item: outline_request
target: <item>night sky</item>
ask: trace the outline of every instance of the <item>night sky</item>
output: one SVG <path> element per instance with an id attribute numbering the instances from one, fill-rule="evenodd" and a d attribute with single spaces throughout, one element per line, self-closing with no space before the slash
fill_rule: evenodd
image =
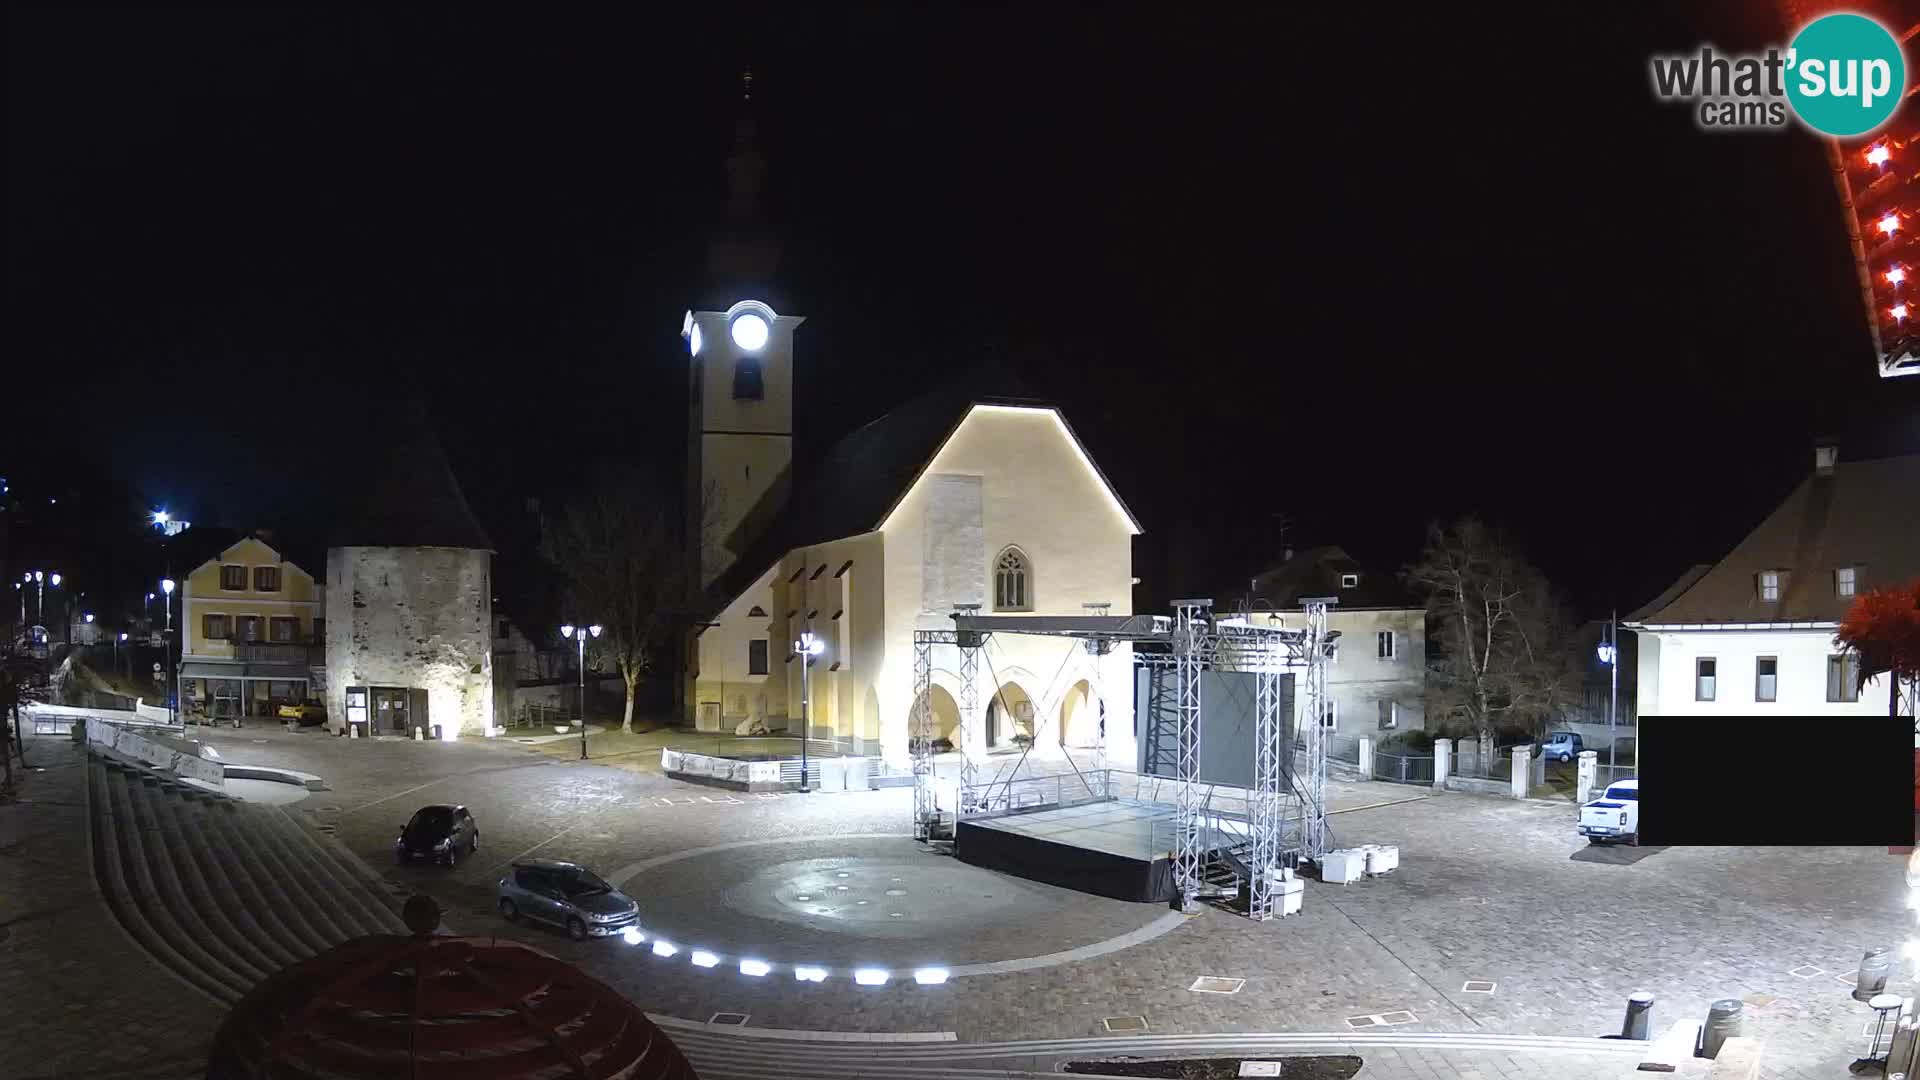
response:
<path id="1" fill-rule="evenodd" d="M 1167 564 L 1235 571 L 1280 547 L 1334 542 L 1388 570 L 1413 556 L 1428 518 L 1474 512 L 1505 526 L 1588 615 L 1642 604 L 1689 564 L 1721 556 L 1810 468 L 1812 435 L 1837 434 L 1848 457 L 1920 451 L 1920 379 L 1878 380 L 1834 190 L 1819 144 L 1804 134 L 1707 135 L 1650 96 L 1649 52 L 1762 46 L 1780 35 L 1747 5 L 1721 2 L 1674 14 L 1626 4 L 1591 22 L 1563 12 L 1471 16 L 1434 4 L 1404 15 L 1111 9 L 786 5 L 780 13 L 722 7 L 281 12 L 10 8 L 7 19 L 7 457 L 44 467 L 97 458 L 152 502 L 228 526 L 307 525 L 326 494 L 329 447 L 378 437 L 409 389 L 426 394 L 471 499 L 494 528 L 532 495 L 561 499 L 595 460 L 627 458 L 679 477 L 686 416 L 681 315 L 703 285 L 705 240 L 720 213 L 740 68 L 751 64 L 773 216 L 786 242 L 780 277 L 799 315 L 800 458 L 990 349 L 1060 405 L 1147 528 L 1135 558 L 1146 604 L 1200 585 Z"/>

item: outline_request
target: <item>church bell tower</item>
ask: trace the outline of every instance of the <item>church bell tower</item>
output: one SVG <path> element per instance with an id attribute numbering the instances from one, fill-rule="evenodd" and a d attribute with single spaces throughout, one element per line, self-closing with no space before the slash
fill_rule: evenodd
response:
<path id="1" fill-rule="evenodd" d="M 733 148 L 726 164 L 729 196 L 725 221 L 710 240 L 707 263 L 709 287 L 703 308 L 688 311 L 681 328 L 690 361 L 687 535 L 701 550 L 696 591 L 710 586 L 783 510 L 791 479 L 793 426 L 793 335 L 804 318 L 774 310 L 780 242 L 766 221 L 761 195 L 765 163 L 758 150 L 752 103 L 752 74 L 744 73 Z"/>

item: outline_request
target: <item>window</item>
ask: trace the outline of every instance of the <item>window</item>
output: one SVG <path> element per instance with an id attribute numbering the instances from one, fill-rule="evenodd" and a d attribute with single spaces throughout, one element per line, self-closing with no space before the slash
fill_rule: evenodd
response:
<path id="1" fill-rule="evenodd" d="M 1379 730 L 1385 731 L 1397 728 L 1397 705 L 1392 699 L 1382 699 L 1377 702 L 1378 710 L 1378 722 Z"/>
<path id="2" fill-rule="evenodd" d="M 1759 574 L 1758 586 L 1760 599 L 1764 602 L 1778 602 L 1780 598 L 1781 574 L 1777 571 L 1765 571 Z"/>
<path id="3" fill-rule="evenodd" d="M 1717 662 L 1715 658 L 1704 657 L 1696 659 L 1696 701 L 1714 701 L 1716 696 L 1716 684 Z"/>
<path id="4" fill-rule="evenodd" d="M 1829 656 L 1827 663 L 1827 691 L 1826 700 L 1830 702 L 1857 702 L 1859 698 L 1859 663 L 1857 655 L 1851 653 Z"/>
<path id="5" fill-rule="evenodd" d="M 279 592 L 281 588 L 281 569 L 276 566 L 260 566 L 253 569 L 253 586 L 255 591 L 264 592 Z"/>
<path id="6" fill-rule="evenodd" d="M 293 617 L 272 617 L 269 623 L 270 640 L 277 643 L 292 643 L 298 640 L 298 620 Z"/>
<path id="7" fill-rule="evenodd" d="M 325 639 L 325 619 L 322 617 L 316 617 L 313 621 L 313 637 L 315 641 L 324 643 Z"/>
<path id="8" fill-rule="evenodd" d="M 765 609 L 758 605 L 754 605 L 748 613 L 748 617 L 763 618 L 767 617 L 767 613 Z"/>
<path id="9" fill-rule="evenodd" d="M 748 659 L 750 675 L 765 675 L 769 673 L 769 643 L 767 639 L 762 638 L 749 640 L 749 655 Z"/>
<path id="10" fill-rule="evenodd" d="M 1331 731 L 1337 730 L 1338 716 L 1337 702 L 1331 699 L 1324 701 L 1321 724 L 1322 730 Z"/>
<path id="11" fill-rule="evenodd" d="M 1379 631 L 1377 635 L 1377 657 L 1383 659 L 1393 659 L 1395 655 L 1395 633 L 1391 631 Z"/>
<path id="12" fill-rule="evenodd" d="M 764 396 L 763 376 L 760 362 L 756 359 L 743 359 L 736 362 L 734 370 L 733 395 L 734 400 L 762 400 Z"/>
<path id="13" fill-rule="evenodd" d="M 234 625 L 236 639 L 243 642 L 257 642 L 261 640 L 262 621 L 260 616 L 252 615 L 235 616 Z"/>
<path id="14" fill-rule="evenodd" d="M 1012 611 L 1027 611 L 1032 609 L 1032 573 L 1028 558 L 1017 548 L 1009 547 L 1003 551 L 996 561 L 994 577 L 995 610 Z"/>
<path id="15" fill-rule="evenodd" d="M 1778 662 L 1777 657 L 1765 656 L 1757 658 L 1755 700 L 1759 702 L 1773 702 L 1777 700 Z"/>
<path id="16" fill-rule="evenodd" d="M 220 588 L 224 591 L 246 591 L 248 584 L 248 567 L 240 565 L 222 565 L 221 570 Z"/>
<path id="17" fill-rule="evenodd" d="M 1835 570 L 1835 591 L 1837 596 L 1844 598 L 1850 598 L 1855 595 L 1857 576 L 1855 567 L 1843 567 Z"/>
<path id="18" fill-rule="evenodd" d="M 203 617 L 202 637 L 207 640 L 227 640 L 230 636 L 230 628 L 228 615 L 208 614 Z"/>
<path id="19" fill-rule="evenodd" d="M 1353 588 L 1358 586 L 1359 582 L 1359 575 L 1354 573 L 1347 573 L 1342 575 L 1341 584 L 1341 588 Z"/>

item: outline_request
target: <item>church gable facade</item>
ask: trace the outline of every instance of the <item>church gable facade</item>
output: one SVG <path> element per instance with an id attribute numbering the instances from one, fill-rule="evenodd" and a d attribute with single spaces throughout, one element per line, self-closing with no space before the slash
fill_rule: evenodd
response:
<path id="1" fill-rule="evenodd" d="M 914 630 L 951 628 L 955 607 L 975 604 L 985 613 L 1078 616 L 1100 603 L 1114 616 L 1131 613 L 1131 538 L 1141 531 L 1056 409 L 1042 405 L 972 401 L 947 418 L 948 434 L 862 531 L 788 549 L 725 606 L 700 634 L 693 720 L 702 730 L 801 730 L 801 662 L 793 643 L 811 631 L 825 646 L 811 661 L 808 724 L 815 738 L 832 739 L 853 752 L 904 763 L 918 689 L 914 681 Z M 973 692 L 978 706 L 965 748 L 976 757 L 1032 739 L 1036 754 L 1095 743 L 1104 700 L 1108 752 L 1131 755 L 1130 655 L 1122 649 L 1097 659 L 1064 639 L 998 635 L 983 652 Z M 952 649 L 935 649 L 931 708 L 937 736 L 960 746 L 959 711 L 964 694 Z M 831 481 L 797 497 L 786 513 L 805 521 L 825 508 L 805 505 L 833 488 Z M 826 467 L 856 468 L 856 459 L 833 456 Z"/>

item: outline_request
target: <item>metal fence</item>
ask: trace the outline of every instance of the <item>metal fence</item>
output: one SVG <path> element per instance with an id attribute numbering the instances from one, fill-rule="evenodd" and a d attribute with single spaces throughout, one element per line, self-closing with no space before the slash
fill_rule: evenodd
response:
<path id="1" fill-rule="evenodd" d="M 1434 777 L 1434 759 L 1433 755 L 1391 754 L 1376 751 L 1372 756 L 1372 773 L 1375 780 L 1412 784 L 1432 785 Z"/>
<path id="2" fill-rule="evenodd" d="M 1637 775 L 1636 765 L 1630 763 L 1620 764 L 1610 767 L 1603 761 L 1596 766 L 1594 785 L 1594 790 L 1596 797 L 1610 785 L 1621 780 L 1633 778 Z"/>
<path id="3" fill-rule="evenodd" d="M 1325 736 L 1327 760 L 1346 763 L 1357 767 L 1359 762 L 1359 744 L 1360 740 L 1358 736 L 1345 736 L 1330 732 Z M 1304 749 L 1303 743 L 1300 749 Z"/>
<path id="4" fill-rule="evenodd" d="M 532 702 L 521 702 L 514 705 L 508 727 L 531 729 L 562 725 L 571 725 L 579 714 L 577 703 L 561 705 Z"/>
<path id="5" fill-rule="evenodd" d="M 1467 778 L 1507 781 L 1511 779 L 1512 769 L 1512 754 L 1496 750 L 1491 754 L 1479 754 L 1476 744 L 1468 743 L 1462 748 L 1457 748 L 1450 762 L 1449 775 Z"/>
<path id="6" fill-rule="evenodd" d="M 959 813 L 961 817 L 994 816 L 1035 809 L 1064 807 L 1109 800 L 1113 797 L 1109 770 L 1091 770 L 1086 773 L 1056 773 L 1052 775 L 993 781 L 961 788 Z"/>

